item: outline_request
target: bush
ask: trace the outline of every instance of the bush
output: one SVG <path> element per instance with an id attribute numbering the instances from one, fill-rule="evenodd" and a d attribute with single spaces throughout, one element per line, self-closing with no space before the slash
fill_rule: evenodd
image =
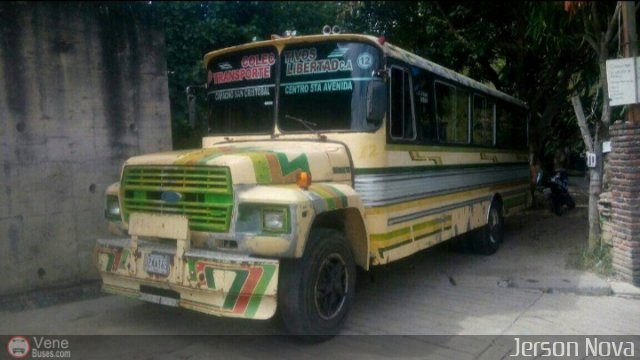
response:
<path id="1" fill-rule="evenodd" d="M 612 263 L 611 247 L 605 244 L 601 244 L 601 245 L 591 250 L 584 248 L 577 252 L 571 260 L 570 264 L 577 269 L 582 270 L 589 270 L 602 275 L 609 276 L 614 274 Z"/>

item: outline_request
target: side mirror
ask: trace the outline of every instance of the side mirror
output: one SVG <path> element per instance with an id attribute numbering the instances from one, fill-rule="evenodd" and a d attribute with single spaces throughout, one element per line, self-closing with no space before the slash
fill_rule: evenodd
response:
<path id="1" fill-rule="evenodd" d="M 367 84 L 367 98 L 366 102 L 367 106 L 367 120 L 378 124 L 384 117 L 388 104 L 388 90 L 385 82 L 381 79 L 374 79 Z"/>
<path id="2" fill-rule="evenodd" d="M 206 85 L 192 85 L 186 87 L 187 105 L 189 121 L 190 126 L 195 129 L 198 125 L 197 102 L 197 91 L 199 90 L 206 89 Z"/>

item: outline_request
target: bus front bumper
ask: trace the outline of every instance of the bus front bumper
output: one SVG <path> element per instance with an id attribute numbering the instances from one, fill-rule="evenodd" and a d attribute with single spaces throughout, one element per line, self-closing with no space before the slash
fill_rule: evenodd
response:
<path id="1" fill-rule="evenodd" d="M 121 239 L 98 239 L 95 250 L 95 262 L 103 281 L 102 291 L 166 305 L 181 307 L 218 316 L 258 319 L 269 319 L 275 312 L 279 264 L 277 260 L 230 254 L 210 250 L 194 249 L 185 250 L 182 256 L 176 256 L 176 247 L 152 241 L 139 240 L 134 250 L 130 238 Z"/>

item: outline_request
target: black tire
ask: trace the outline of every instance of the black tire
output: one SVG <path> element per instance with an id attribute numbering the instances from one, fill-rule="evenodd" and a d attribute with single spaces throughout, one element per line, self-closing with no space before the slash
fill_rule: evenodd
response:
<path id="1" fill-rule="evenodd" d="M 567 193 L 566 196 L 566 202 L 568 209 L 573 210 L 576 206 L 575 202 L 571 196 L 571 195 Z"/>
<path id="2" fill-rule="evenodd" d="M 313 342 L 324 341 L 334 336 L 339 332 L 345 321 L 355 295 L 355 286 L 356 268 L 351 251 L 343 234 L 333 229 L 316 228 L 312 229 L 302 259 L 285 259 L 281 261 L 279 273 L 278 300 L 280 313 L 285 327 L 290 333 L 298 336 L 303 340 Z"/>
<path id="3" fill-rule="evenodd" d="M 471 242 L 472 249 L 474 253 L 484 255 L 490 255 L 495 253 L 498 249 L 503 240 L 503 235 L 504 221 L 500 204 L 498 201 L 494 200 L 491 205 L 489 211 L 487 224 L 480 229 L 475 231 L 472 237 Z"/>

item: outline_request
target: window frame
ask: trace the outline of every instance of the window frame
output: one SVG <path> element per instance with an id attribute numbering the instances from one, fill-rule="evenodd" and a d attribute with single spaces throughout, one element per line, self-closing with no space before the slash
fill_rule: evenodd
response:
<path id="1" fill-rule="evenodd" d="M 274 65 L 274 80 L 272 86 L 274 87 L 273 106 L 271 113 L 271 125 L 267 131 L 261 131 L 233 132 L 226 132 L 222 133 L 214 132 L 211 125 L 215 120 L 212 116 L 212 105 L 209 100 L 212 84 L 207 80 L 205 90 L 206 94 L 205 98 L 206 110 L 206 127 L 205 136 L 217 137 L 240 136 L 256 136 L 273 134 L 276 126 L 278 105 L 278 99 L 280 68 L 280 59 L 281 53 L 277 46 L 272 44 L 268 44 L 263 46 L 247 48 L 219 55 L 209 59 L 205 67 L 207 72 L 211 71 L 210 68 L 214 64 L 220 62 L 220 59 L 226 56 L 232 56 L 241 55 L 246 53 L 250 53 L 264 49 L 269 49 L 274 51 L 276 61 Z"/>
<path id="2" fill-rule="evenodd" d="M 488 147 L 496 147 L 496 101 L 492 97 L 488 97 L 486 94 L 479 92 L 473 92 L 471 96 L 473 100 L 472 99 L 471 130 L 471 144 L 475 146 Z M 491 123 L 492 129 L 491 133 L 492 135 L 492 140 L 491 144 L 482 144 L 474 142 L 473 132 L 476 119 L 475 102 L 475 97 L 481 97 L 484 101 L 484 109 L 488 109 L 487 104 L 489 102 L 491 102 L 491 108 L 492 114 L 491 118 L 492 124 Z"/>
<path id="3" fill-rule="evenodd" d="M 388 129 L 389 139 L 396 141 L 408 141 L 415 142 L 417 139 L 417 135 L 415 111 L 415 105 L 413 91 L 413 76 L 407 67 L 394 64 L 389 65 L 389 109 L 388 114 L 389 122 Z M 403 137 L 393 137 L 392 126 L 394 117 L 392 104 L 393 100 L 393 68 L 399 69 L 403 73 L 402 78 L 403 79 L 402 86 L 403 97 L 402 102 L 404 108 L 405 104 L 405 82 L 404 84 L 405 75 L 408 75 L 409 83 L 410 107 L 411 111 L 413 135 L 411 138 L 404 136 L 405 134 L 404 122 L 405 118 L 403 116 L 402 121 L 403 125 L 402 129 Z"/>
<path id="4" fill-rule="evenodd" d="M 436 119 L 436 131 L 437 137 L 436 137 L 438 144 L 456 146 L 464 146 L 473 145 L 472 140 L 472 135 L 471 133 L 472 129 L 471 124 L 472 110 L 472 106 L 470 98 L 475 93 L 471 91 L 465 87 L 457 86 L 448 82 L 437 79 L 433 80 L 433 92 L 434 96 L 433 113 Z M 457 92 L 459 88 L 467 93 L 467 142 L 452 142 L 441 139 L 440 134 L 440 122 L 438 118 L 438 95 L 436 89 L 438 83 L 448 87 L 454 89 L 456 93 L 455 96 L 457 100 Z"/>
<path id="5" fill-rule="evenodd" d="M 435 74 L 423 68 L 414 66 L 412 69 L 412 82 L 414 101 L 414 111 L 417 136 L 416 140 L 416 144 L 429 146 L 438 145 L 438 144 L 435 114 L 434 110 L 435 108 L 434 101 L 433 86 L 436 76 Z M 416 93 L 420 91 L 425 92 L 427 100 L 424 113 L 421 108 L 420 96 Z M 430 137 L 425 137 L 425 124 L 433 132 Z M 423 77 L 425 81 L 424 86 L 420 87 L 421 80 Z M 424 116 L 429 120 L 425 123 L 421 122 Z M 414 72 L 416 68 L 418 73 Z"/>

